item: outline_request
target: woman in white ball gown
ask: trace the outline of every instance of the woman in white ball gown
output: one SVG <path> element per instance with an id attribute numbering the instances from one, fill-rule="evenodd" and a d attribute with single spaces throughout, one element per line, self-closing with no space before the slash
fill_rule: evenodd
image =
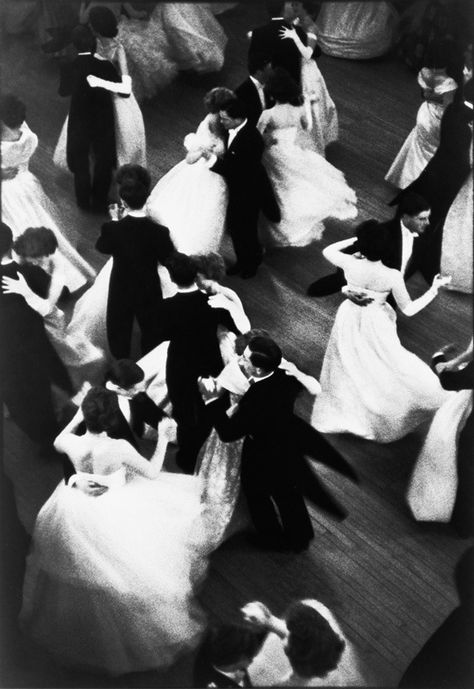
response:
<path id="1" fill-rule="evenodd" d="M 79 289 L 95 276 L 95 271 L 78 253 L 60 230 L 61 223 L 58 211 L 51 200 L 45 193 L 38 179 L 29 171 L 29 163 L 38 145 L 38 137 L 30 129 L 25 121 L 26 106 L 12 94 L 6 94 L 0 101 L 1 135 L 1 168 L 2 186 L 1 203 L 2 219 L 11 229 L 15 238 L 31 227 L 47 227 L 53 231 L 58 242 L 57 263 L 62 273 L 65 284 L 71 292 Z"/>
<path id="2" fill-rule="evenodd" d="M 60 664 L 117 675 L 166 667 L 176 660 L 180 653 L 197 645 L 203 626 L 203 614 L 194 598 L 195 588 L 205 573 L 209 551 L 201 515 L 199 479 L 192 476 L 164 473 L 161 469 L 172 427 L 168 417 L 159 423 L 157 447 L 151 461 L 144 459 L 126 441 L 112 439 L 107 434 L 117 412 L 117 394 L 101 388 L 92 388 L 86 395 L 80 410 L 55 441 L 56 450 L 68 454 L 77 472 L 67 483 L 61 482 L 38 514 L 33 536 L 33 546 L 27 562 L 20 622 L 22 629 L 55 656 Z M 79 437 L 73 433 L 84 417 L 87 432 Z"/>
<path id="3" fill-rule="evenodd" d="M 184 142 L 187 153 L 186 157 L 161 178 L 150 194 L 147 204 L 147 213 L 155 221 L 169 228 L 171 238 L 177 250 L 186 254 L 203 254 L 219 250 L 224 231 L 228 192 L 225 180 L 208 169 L 207 161 L 202 157 L 206 151 L 222 157 L 225 150 L 224 136 L 225 132 L 219 120 L 219 111 L 224 104 L 235 96 L 229 89 L 218 87 L 205 94 L 204 103 L 208 114 L 199 125 L 195 134 L 187 134 Z"/>
<path id="4" fill-rule="evenodd" d="M 271 182 L 281 213 L 281 219 L 278 224 L 262 218 L 261 225 L 263 243 L 268 246 L 304 246 L 320 238 L 324 230 L 323 221 L 330 217 L 347 220 L 357 217 L 356 193 L 347 185 L 343 173 L 329 163 L 320 155 L 310 148 L 302 148 L 307 142 L 304 136 L 308 126 L 304 106 L 300 104 L 301 100 L 298 87 L 285 70 L 277 67 L 270 75 L 267 84 L 268 94 L 275 99 L 275 106 L 263 111 L 257 125 L 264 138 L 265 148 L 262 160 Z"/>
<path id="5" fill-rule="evenodd" d="M 305 112 L 308 124 L 308 140 L 312 142 L 316 152 L 324 156 L 326 147 L 338 139 L 339 133 L 338 117 L 336 108 L 327 88 L 324 78 L 313 56 L 314 51 L 317 47 L 317 36 L 314 21 L 304 7 L 302 2 L 291 3 L 294 9 L 294 23 L 306 30 L 307 40 L 307 45 L 305 46 L 294 29 L 284 28 L 281 33 L 281 38 L 293 40 L 302 56 L 301 65 L 301 84 L 305 108 Z"/>
<path id="6" fill-rule="evenodd" d="M 402 438 L 430 418 L 447 398 L 437 378 L 428 365 L 401 345 L 396 329 L 396 315 L 386 299 L 392 294 L 400 310 L 407 316 L 413 316 L 434 299 L 438 291 L 450 279 L 436 276 L 431 287 L 421 297 L 412 301 L 409 296 L 401 273 L 384 265 L 383 260 L 389 242 L 385 228 L 374 221 L 368 221 L 359 227 L 357 237 L 337 242 L 324 249 L 323 254 L 331 263 L 343 269 L 348 284 L 342 289 L 349 297 L 339 307 L 324 358 L 320 380 L 322 391 L 313 408 L 312 424 L 318 431 L 330 433 L 350 433 L 368 439 L 386 443 Z M 356 242 L 358 250 L 353 256 L 342 251 Z M 361 306 L 356 300 L 371 302 Z"/>
<path id="7" fill-rule="evenodd" d="M 417 112 L 416 124 L 405 141 L 385 177 L 386 180 L 398 188 L 404 189 L 419 176 L 433 156 L 439 146 L 441 119 L 446 108 L 453 99 L 458 85 L 446 72 L 446 55 L 442 46 L 436 49 L 432 48 L 426 60 L 427 65 L 418 73 L 418 82 L 423 92 L 424 101 Z"/>
<path id="8" fill-rule="evenodd" d="M 451 520 L 458 490 L 458 452 L 461 433 L 465 427 L 471 413 L 473 404 L 472 384 L 469 389 L 459 389 L 455 391 L 451 388 L 446 401 L 437 412 L 434 417 L 420 453 L 417 458 L 409 483 L 407 494 L 407 501 L 416 521 L 432 521 L 447 523 Z M 466 369 L 466 378 L 468 376 L 467 364 L 472 367 L 473 349 L 473 339 L 464 352 L 443 364 L 443 371 L 456 372 Z M 443 363 L 444 355 L 453 347 L 449 346 L 443 349 Z"/>
<path id="9" fill-rule="evenodd" d="M 318 39 L 323 53 L 336 57 L 351 59 L 367 59 L 377 57 L 386 53 L 392 46 L 395 38 L 398 21 L 398 15 L 391 3 L 384 0 L 371 1 L 365 0 L 361 2 L 323 2 L 316 21 Z"/>

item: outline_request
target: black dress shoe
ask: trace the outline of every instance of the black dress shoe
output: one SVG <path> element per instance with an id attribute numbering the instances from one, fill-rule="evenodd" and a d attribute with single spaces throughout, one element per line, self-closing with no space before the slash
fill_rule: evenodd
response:
<path id="1" fill-rule="evenodd" d="M 237 275 L 241 273 L 241 266 L 237 263 L 233 264 L 235 265 L 229 266 L 226 270 L 226 274 L 230 276 Z"/>

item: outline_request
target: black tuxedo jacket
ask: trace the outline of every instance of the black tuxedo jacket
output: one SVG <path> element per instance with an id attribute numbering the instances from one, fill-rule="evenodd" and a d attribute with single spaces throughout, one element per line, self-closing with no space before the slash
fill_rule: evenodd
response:
<path id="1" fill-rule="evenodd" d="M 156 429 L 160 421 L 165 415 L 163 411 L 153 401 L 144 391 L 129 400 L 131 416 L 130 423 L 126 420 L 122 412 L 118 415 L 116 427 L 109 433 L 110 437 L 124 439 L 137 449 L 136 437 L 142 438 L 146 424 Z"/>
<path id="2" fill-rule="evenodd" d="M 404 278 L 407 279 L 412 276 L 415 272 L 420 271 L 427 282 L 430 284 L 434 276 L 425 261 L 425 258 L 429 249 L 432 236 L 429 227 L 422 236 L 414 237 L 412 254 L 405 269 Z M 400 219 L 396 217 L 382 225 L 388 230 L 390 239 L 387 255 L 383 262 L 389 267 L 400 270 L 402 259 L 402 232 Z"/>
<path id="3" fill-rule="evenodd" d="M 250 124 L 254 126 L 256 125 L 262 112 L 262 105 L 258 91 L 249 76 L 245 81 L 240 84 L 234 91 L 236 95 L 247 107 L 247 116 Z"/>
<path id="4" fill-rule="evenodd" d="M 226 179 L 229 190 L 229 205 L 247 205 L 251 204 L 259 207 L 269 219 L 277 222 L 280 218 L 280 212 L 269 179 L 261 161 L 264 148 L 263 138 L 254 125 L 248 121 L 234 137 L 222 158 L 218 159 L 211 169 L 220 174 Z"/>
<path id="5" fill-rule="evenodd" d="M 19 376 L 28 375 L 27 371 L 41 367 L 48 377 L 63 389 L 72 392 L 72 386 L 67 372 L 46 333 L 42 316 L 32 309 L 20 295 L 6 294 L 0 289 L 0 329 L 1 335 L 0 358 L 0 375 L 3 385 L 10 381 L 14 384 Z M 49 288 L 50 276 L 37 266 L 20 265 L 14 262 L 0 266 L 0 278 L 5 277 L 17 278 L 17 273 L 22 274 L 31 289 L 42 298 L 46 298 Z"/>
<path id="6" fill-rule="evenodd" d="M 229 418 L 226 413 L 225 400 L 221 399 L 208 404 L 209 413 L 220 438 L 225 442 L 245 438 L 242 453 L 242 464 L 252 463 L 252 472 L 268 475 L 268 481 L 273 485 L 284 484 L 289 481 L 294 482 L 296 478 L 296 469 L 294 459 L 297 453 L 292 432 L 294 425 L 293 409 L 295 400 L 302 388 L 301 384 L 278 368 L 271 376 L 253 384 L 240 400 L 236 412 Z"/>
<path id="7" fill-rule="evenodd" d="M 73 61 L 61 65 L 59 96 L 71 96 L 68 122 L 67 155 L 68 166 L 73 170 L 76 157 L 84 146 L 88 148 L 91 142 L 99 142 L 102 149 L 107 148 L 111 157 L 115 158 L 115 123 L 112 94 L 104 89 L 90 87 L 86 79 L 88 75 L 93 75 L 112 82 L 120 82 L 121 78 L 114 66 L 108 61 L 96 58 L 90 54 L 77 56 Z"/>
<path id="8" fill-rule="evenodd" d="M 161 285 L 157 271 L 158 263 L 164 264 L 174 249 L 170 236 L 168 228 L 158 224 L 146 217 L 139 217 L 127 216 L 119 221 L 110 221 L 103 224 L 100 236 L 96 244 L 96 249 L 102 253 L 114 256 L 110 287 L 111 291 L 119 291 L 121 296 L 125 303 L 140 301 L 150 302 L 162 296 Z"/>
<path id="9" fill-rule="evenodd" d="M 301 55 L 298 49 L 292 40 L 280 38 L 280 32 L 282 28 L 296 28 L 297 33 L 304 45 L 307 44 L 306 32 L 300 27 L 294 27 L 288 22 L 282 19 L 272 19 L 270 22 L 253 30 L 248 53 L 249 61 L 270 61 L 273 67 L 282 67 L 286 69 L 298 85 L 301 78 Z"/>
<path id="10" fill-rule="evenodd" d="M 226 310 L 212 308 L 208 303 L 208 295 L 198 290 L 192 292 L 178 293 L 174 296 L 163 300 L 160 306 L 157 319 L 158 341 L 170 340 L 167 358 L 167 383 L 171 385 L 170 396 L 179 389 L 188 389 L 189 385 L 196 386 L 198 376 L 215 376 L 221 371 L 223 366 L 217 336 L 217 325 L 222 325 L 237 333 L 234 322 Z"/>

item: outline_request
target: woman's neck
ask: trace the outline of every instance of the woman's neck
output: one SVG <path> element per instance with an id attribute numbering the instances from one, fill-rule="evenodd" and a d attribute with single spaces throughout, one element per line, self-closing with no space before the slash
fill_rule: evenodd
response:
<path id="1" fill-rule="evenodd" d="M 1 129 L 1 137 L 2 141 L 18 141 L 21 137 L 22 133 L 21 126 L 16 128 L 11 128 L 6 125 L 2 122 Z"/>

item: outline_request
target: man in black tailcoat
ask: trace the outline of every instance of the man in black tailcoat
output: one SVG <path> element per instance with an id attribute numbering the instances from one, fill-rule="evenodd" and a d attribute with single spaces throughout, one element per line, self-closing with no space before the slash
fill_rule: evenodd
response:
<path id="1" fill-rule="evenodd" d="M 250 387 L 241 399 L 235 412 L 229 417 L 226 412 L 227 399 L 217 397 L 214 380 L 201 380 L 200 387 L 212 422 L 220 438 L 226 443 L 245 437 L 242 452 L 241 477 L 243 489 L 257 534 L 257 542 L 261 547 L 298 552 L 307 548 L 314 534 L 310 518 L 299 485 L 297 452 L 292 431 L 294 427 L 293 410 L 295 399 L 301 388 L 301 383 L 278 368 L 281 361 L 281 350 L 270 337 L 256 336 L 250 340 L 241 358 L 241 366 L 250 383 Z"/>
<path id="2" fill-rule="evenodd" d="M 189 256 L 176 252 L 169 260 L 167 265 L 172 281 L 177 285 L 178 291 L 174 296 L 163 300 L 159 310 L 156 315 L 158 338 L 159 342 L 169 340 L 166 369 L 166 379 L 169 397 L 173 408 L 173 417 L 177 423 L 177 439 L 179 448 L 176 459 L 178 465 L 185 473 L 193 473 L 199 450 L 209 434 L 211 427 L 198 387 L 198 378 L 202 376 L 215 376 L 222 370 L 223 364 L 217 334 L 217 325 L 222 325 L 237 333 L 236 327 L 229 313 L 221 308 L 213 308 L 208 302 L 209 296 L 200 290 L 196 283 L 197 267 Z"/>
<path id="3" fill-rule="evenodd" d="M 263 110 L 271 106 L 270 100 L 265 91 L 265 84 L 270 65 L 269 61 L 258 62 L 251 60 L 248 67 L 249 75 L 234 91 L 236 97 L 244 103 L 247 111 L 247 118 L 251 125 L 256 125 Z"/>
<path id="4" fill-rule="evenodd" d="M 157 264 L 164 264 L 174 250 L 168 228 L 158 224 L 146 216 L 145 207 L 150 187 L 150 176 L 143 167 L 135 165 L 125 165 L 118 172 L 119 194 L 126 213 L 124 217 L 104 223 L 95 247 L 99 252 L 113 256 L 113 264 L 110 281 L 107 310 L 107 330 L 110 350 L 113 356 L 118 359 L 128 358 L 130 354 L 133 323 L 136 317 L 141 333 L 141 343 L 142 355 L 147 353 L 159 343 L 156 332 L 156 315 L 162 300 L 162 289 Z"/>
<path id="5" fill-rule="evenodd" d="M 271 18 L 267 24 L 253 29 L 248 54 L 249 63 L 255 62 L 259 63 L 270 62 L 272 67 L 281 67 L 287 70 L 297 84 L 301 83 L 301 54 L 293 41 L 281 39 L 281 30 L 285 28 L 295 28 L 298 35 L 303 44 L 307 44 L 306 32 L 299 27 L 294 27 L 285 15 L 285 3 L 280 0 L 266 1 L 267 10 Z"/>
<path id="6" fill-rule="evenodd" d="M 66 154 L 68 167 L 74 175 L 75 190 L 77 205 L 86 210 L 91 208 L 102 211 L 106 209 L 109 190 L 116 161 L 115 122 L 114 111 L 111 93 L 103 88 L 89 86 L 88 77 L 92 76 L 111 82 L 120 83 L 122 78 L 110 62 L 94 54 L 96 47 L 96 39 L 88 27 L 80 25 L 72 31 L 72 41 L 78 53 L 77 57 L 71 62 L 64 63 L 61 68 L 59 95 L 71 97 L 68 121 Z M 93 169 L 91 178 L 90 166 L 92 158 Z"/>
<path id="7" fill-rule="evenodd" d="M 229 133 L 226 152 L 223 157 L 218 159 L 213 154 L 205 154 L 209 161 L 210 169 L 224 177 L 230 190 L 226 218 L 226 224 L 232 240 L 237 260 L 236 264 L 228 270 L 228 274 L 249 278 L 254 276 L 262 259 L 262 249 L 258 237 L 258 218 L 261 210 L 271 221 L 278 222 L 280 218 L 280 212 L 270 182 L 261 161 L 264 145 L 262 137 L 254 125 L 248 119 L 245 104 L 237 98 L 228 102 L 219 113 L 222 125 Z"/>
<path id="8" fill-rule="evenodd" d="M 1 394 L 13 420 L 30 439 L 40 445 L 40 449 L 45 452 L 52 450 L 52 443 L 59 430 L 52 401 L 51 384 L 54 383 L 70 396 L 75 393 L 68 374 L 47 336 L 42 316 L 27 304 L 24 298 L 18 294 L 9 294 L 0 289 L 0 330 L 1 334 L 0 365 Z M 21 266 L 11 259 L 12 232 L 6 224 L 0 222 L 0 278 L 2 278 L 2 288 L 7 287 L 3 278 L 24 280 L 41 299 L 38 306 L 47 296 L 50 278 L 41 268 L 34 266 Z"/>

